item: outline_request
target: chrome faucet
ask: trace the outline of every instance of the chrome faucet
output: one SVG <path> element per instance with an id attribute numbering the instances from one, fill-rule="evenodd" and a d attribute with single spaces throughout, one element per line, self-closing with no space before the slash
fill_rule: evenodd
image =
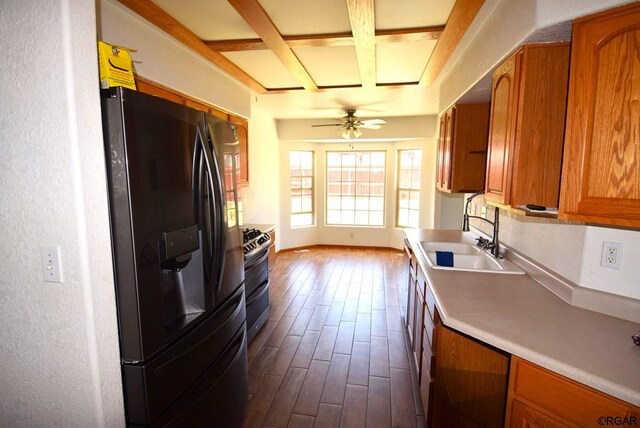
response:
<path id="1" fill-rule="evenodd" d="M 478 196 L 484 194 L 484 191 L 479 191 L 467 198 L 464 211 L 462 231 L 470 231 L 470 227 L 469 220 L 472 218 L 478 219 L 489 223 L 493 228 L 492 240 L 490 241 L 482 237 L 478 237 L 476 240 L 478 246 L 488 251 L 494 258 L 501 258 L 499 251 L 499 240 L 498 236 L 499 230 L 499 208 L 495 206 L 494 213 L 494 222 L 490 221 L 482 217 L 473 215 L 469 215 L 469 205 L 472 200 L 473 199 Z"/>

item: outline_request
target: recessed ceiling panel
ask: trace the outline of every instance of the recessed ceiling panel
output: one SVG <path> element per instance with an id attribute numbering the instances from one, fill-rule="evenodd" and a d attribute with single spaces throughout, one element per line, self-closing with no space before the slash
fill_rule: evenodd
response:
<path id="1" fill-rule="evenodd" d="M 275 55 L 271 50 L 260 50 L 258 51 L 250 51 L 228 52 L 222 53 L 228 58 L 261 84 L 267 89 L 286 88 L 300 88 L 302 85 L 291 73 Z"/>
<path id="2" fill-rule="evenodd" d="M 324 47 L 302 48 L 293 49 L 295 53 L 318 86 L 331 86 L 360 85 L 360 80 L 359 71 L 355 49 L 352 45 L 342 47 Z"/>
<path id="3" fill-rule="evenodd" d="M 298 0 L 294 1 L 288 0 L 260 0 L 261 5 L 281 34 L 286 35 L 304 35 L 338 33 L 351 31 L 348 12 L 345 0 Z"/>
<path id="4" fill-rule="evenodd" d="M 418 82 L 425 68 L 437 41 L 435 40 L 418 41 L 397 43 L 386 43 L 376 45 L 376 57 L 377 83 L 395 83 Z"/>
<path id="5" fill-rule="evenodd" d="M 235 39 L 258 38 L 258 36 L 229 3 L 225 0 L 151 0 L 156 4 L 192 31 L 203 40 L 226 40 Z"/>
<path id="6" fill-rule="evenodd" d="M 410 28 L 433 26 L 446 24 L 449 15 L 456 0 L 404 0 L 400 1 L 396 0 L 375 0 L 375 26 L 377 30 L 391 29 Z"/>

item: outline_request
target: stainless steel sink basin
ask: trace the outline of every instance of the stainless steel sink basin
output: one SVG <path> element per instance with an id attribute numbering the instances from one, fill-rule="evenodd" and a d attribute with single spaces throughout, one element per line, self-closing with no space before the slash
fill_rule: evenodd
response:
<path id="1" fill-rule="evenodd" d="M 459 271 L 479 272 L 513 274 L 524 274 L 526 273 L 507 259 L 497 259 L 478 247 L 469 244 L 448 242 L 434 242 L 422 241 L 420 244 L 420 250 L 423 254 L 431 268 L 436 269 Z M 453 253 L 453 267 L 436 265 L 436 251 L 448 251 Z"/>

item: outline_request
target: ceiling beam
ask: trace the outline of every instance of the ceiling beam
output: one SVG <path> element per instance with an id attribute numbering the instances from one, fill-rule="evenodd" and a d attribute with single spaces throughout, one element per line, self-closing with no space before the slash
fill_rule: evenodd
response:
<path id="1" fill-rule="evenodd" d="M 257 0 L 227 0 L 273 52 L 277 56 L 293 75 L 302 85 L 306 90 L 316 90 L 317 86 L 310 75 L 285 41 L 271 20 Z"/>
<path id="2" fill-rule="evenodd" d="M 212 51 L 198 36 L 172 17 L 162 9 L 149 0 L 120 0 L 118 1 L 130 9 L 167 33 L 180 42 L 206 59 L 251 89 L 259 93 L 265 93 L 267 89 L 219 52 Z"/>
<path id="3" fill-rule="evenodd" d="M 375 87 L 376 83 L 375 17 L 374 6 L 374 0 L 346 0 L 349 17 L 352 30 L 362 86 L 366 88 Z"/>
<path id="4" fill-rule="evenodd" d="M 430 87 L 436 79 L 453 52 L 471 24 L 480 9 L 484 3 L 484 0 L 457 0 L 451 12 L 444 30 L 439 39 L 420 80 L 420 85 Z"/>
<path id="5" fill-rule="evenodd" d="M 438 26 L 392 30 L 382 30 L 376 31 L 375 38 L 376 44 L 381 43 L 388 43 L 407 42 L 427 40 L 437 40 L 446 26 Z M 345 46 L 354 46 L 354 40 L 351 32 L 343 33 L 291 36 L 283 36 L 284 40 L 290 48 L 328 47 Z M 267 45 L 260 39 L 239 39 L 235 40 L 204 41 L 213 51 L 222 52 L 264 50 L 269 49 Z"/>

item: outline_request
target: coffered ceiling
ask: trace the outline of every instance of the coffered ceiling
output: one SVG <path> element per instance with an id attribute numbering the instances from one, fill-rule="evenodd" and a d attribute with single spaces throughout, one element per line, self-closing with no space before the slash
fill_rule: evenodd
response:
<path id="1" fill-rule="evenodd" d="M 119 0 L 119 1 L 258 93 L 320 92 L 352 88 L 367 89 L 386 87 L 427 87 L 432 84 L 481 6 L 484 0 L 271 0 Z"/>

